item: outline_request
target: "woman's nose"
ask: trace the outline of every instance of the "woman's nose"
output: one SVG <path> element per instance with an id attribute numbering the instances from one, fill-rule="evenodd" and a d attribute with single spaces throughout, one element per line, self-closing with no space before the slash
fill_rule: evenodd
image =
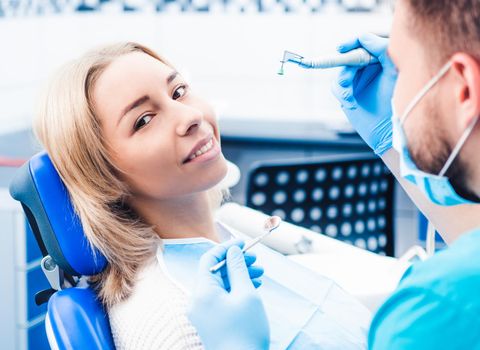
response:
<path id="1" fill-rule="evenodd" d="M 179 117 L 180 121 L 177 127 L 177 131 L 178 135 L 183 136 L 191 135 L 196 132 L 201 125 L 203 121 L 204 117 L 204 113 L 200 110 L 196 108 L 188 106 L 183 106 L 183 110 L 178 112 L 182 115 Z"/>

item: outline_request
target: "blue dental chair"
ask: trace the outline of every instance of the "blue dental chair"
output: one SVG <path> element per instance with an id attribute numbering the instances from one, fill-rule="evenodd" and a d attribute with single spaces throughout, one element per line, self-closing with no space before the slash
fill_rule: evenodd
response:
<path id="1" fill-rule="evenodd" d="M 73 210 L 68 193 L 47 153 L 43 152 L 36 155 L 20 168 L 10 186 L 10 192 L 13 198 L 20 202 L 43 255 L 41 266 L 52 288 L 37 293 L 35 298 L 38 305 L 48 302 L 48 309 L 45 322 L 48 339 L 52 349 L 115 349 L 111 333 L 107 314 L 98 300 L 95 293 L 81 277 L 97 274 L 106 267 L 107 261 L 101 253 L 91 249 L 84 234 L 80 220 Z"/>

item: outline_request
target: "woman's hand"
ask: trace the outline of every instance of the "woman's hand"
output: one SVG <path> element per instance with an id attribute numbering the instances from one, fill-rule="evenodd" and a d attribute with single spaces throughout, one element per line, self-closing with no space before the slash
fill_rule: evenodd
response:
<path id="1" fill-rule="evenodd" d="M 197 330 L 206 350 L 261 350 L 269 348 L 270 334 L 269 325 L 261 299 L 256 289 L 259 284 L 259 278 L 263 273 L 263 268 L 253 265 L 255 258 L 253 253 L 242 254 L 243 241 L 233 240 L 215 247 L 204 254 L 200 261 L 197 279 L 197 287 L 193 294 L 191 303 L 188 310 L 188 317 Z M 226 258 L 227 262 L 225 267 L 218 273 L 211 273 L 209 268 Z"/>

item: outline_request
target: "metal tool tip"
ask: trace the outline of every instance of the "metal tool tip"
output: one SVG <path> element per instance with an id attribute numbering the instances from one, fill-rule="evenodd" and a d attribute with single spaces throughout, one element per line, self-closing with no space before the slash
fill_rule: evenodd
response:
<path id="1" fill-rule="evenodd" d="M 284 61 L 280 61 L 281 63 L 281 65 L 278 72 L 278 75 L 284 75 L 284 63 L 285 63 Z"/>

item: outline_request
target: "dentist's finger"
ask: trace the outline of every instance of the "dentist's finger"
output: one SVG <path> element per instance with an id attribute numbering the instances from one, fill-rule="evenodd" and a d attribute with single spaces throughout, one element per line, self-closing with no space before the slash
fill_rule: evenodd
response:
<path id="1" fill-rule="evenodd" d="M 359 36 L 358 41 L 363 48 L 364 48 L 377 58 L 383 55 L 386 51 L 389 43 L 389 39 L 376 35 L 372 33 L 365 33 Z"/>
<path id="2" fill-rule="evenodd" d="M 255 263 L 257 259 L 257 258 L 256 254 L 252 251 L 246 251 L 245 253 L 244 251 L 244 255 L 245 261 L 247 266 L 249 266 Z"/>
<path id="3" fill-rule="evenodd" d="M 354 95 L 354 86 L 353 82 L 358 68 L 354 67 L 344 67 L 339 74 L 338 78 L 332 84 L 331 88 L 332 92 L 337 99 L 341 104 L 343 108 L 350 109 L 355 109 L 357 105 Z"/>
<path id="4" fill-rule="evenodd" d="M 252 283 L 255 289 L 258 289 L 263 283 L 261 279 L 254 279 L 253 278 Z"/>
<path id="5" fill-rule="evenodd" d="M 354 49 L 361 47 L 361 45 L 358 39 L 358 37 L 353 37 L 355 38 L 351 38 L 343 42 L 337 46 L 337 51 L 340 53 L 345 53 Z"/>
<path id="6" fill-rule="evenodd" d="M 199 264 L 202 271 L 208 270 L 213 266 L 226 258 L 227 252 L 230 247 L 235 246 L 240 247 L 238 248 L 243 248 L 244 244 L 244 241 L 239 239 L 233 239 L 216 246 L 212 248 L 208 251 L 202 255 L 201 259 Z"/>
<path id="7" fill-rule="evenodd" d="M 248 267 L 249 277 L 252 279 L 258 278 L 262 276 L 264 273 L 264 268 L 260 266 L 255 265 L 251 265 L 253 266 Z"/>
<path id="8" fill-rule="evenodd" d="M 261 277 L 264 273 L 264 269 L 262 266 L 258 265 L 249 265 L 251 266 L 247 266 L 247 268 L 250 278 L 254 278 Z M 219 271 L 221 278 L 226 282 L 226 286 L 229 286 L 228 278 L 228 274 L 226 266 L 223 266 Z"/>
<path id="9" fill-rule="evenodd" d="M 240 248 L 233 246 L 227 251 L 227 270 L 231 293 L 241 293 L 250 291 L 253 287 L 245 261 L 244 257 L 240 249 Z"/>

